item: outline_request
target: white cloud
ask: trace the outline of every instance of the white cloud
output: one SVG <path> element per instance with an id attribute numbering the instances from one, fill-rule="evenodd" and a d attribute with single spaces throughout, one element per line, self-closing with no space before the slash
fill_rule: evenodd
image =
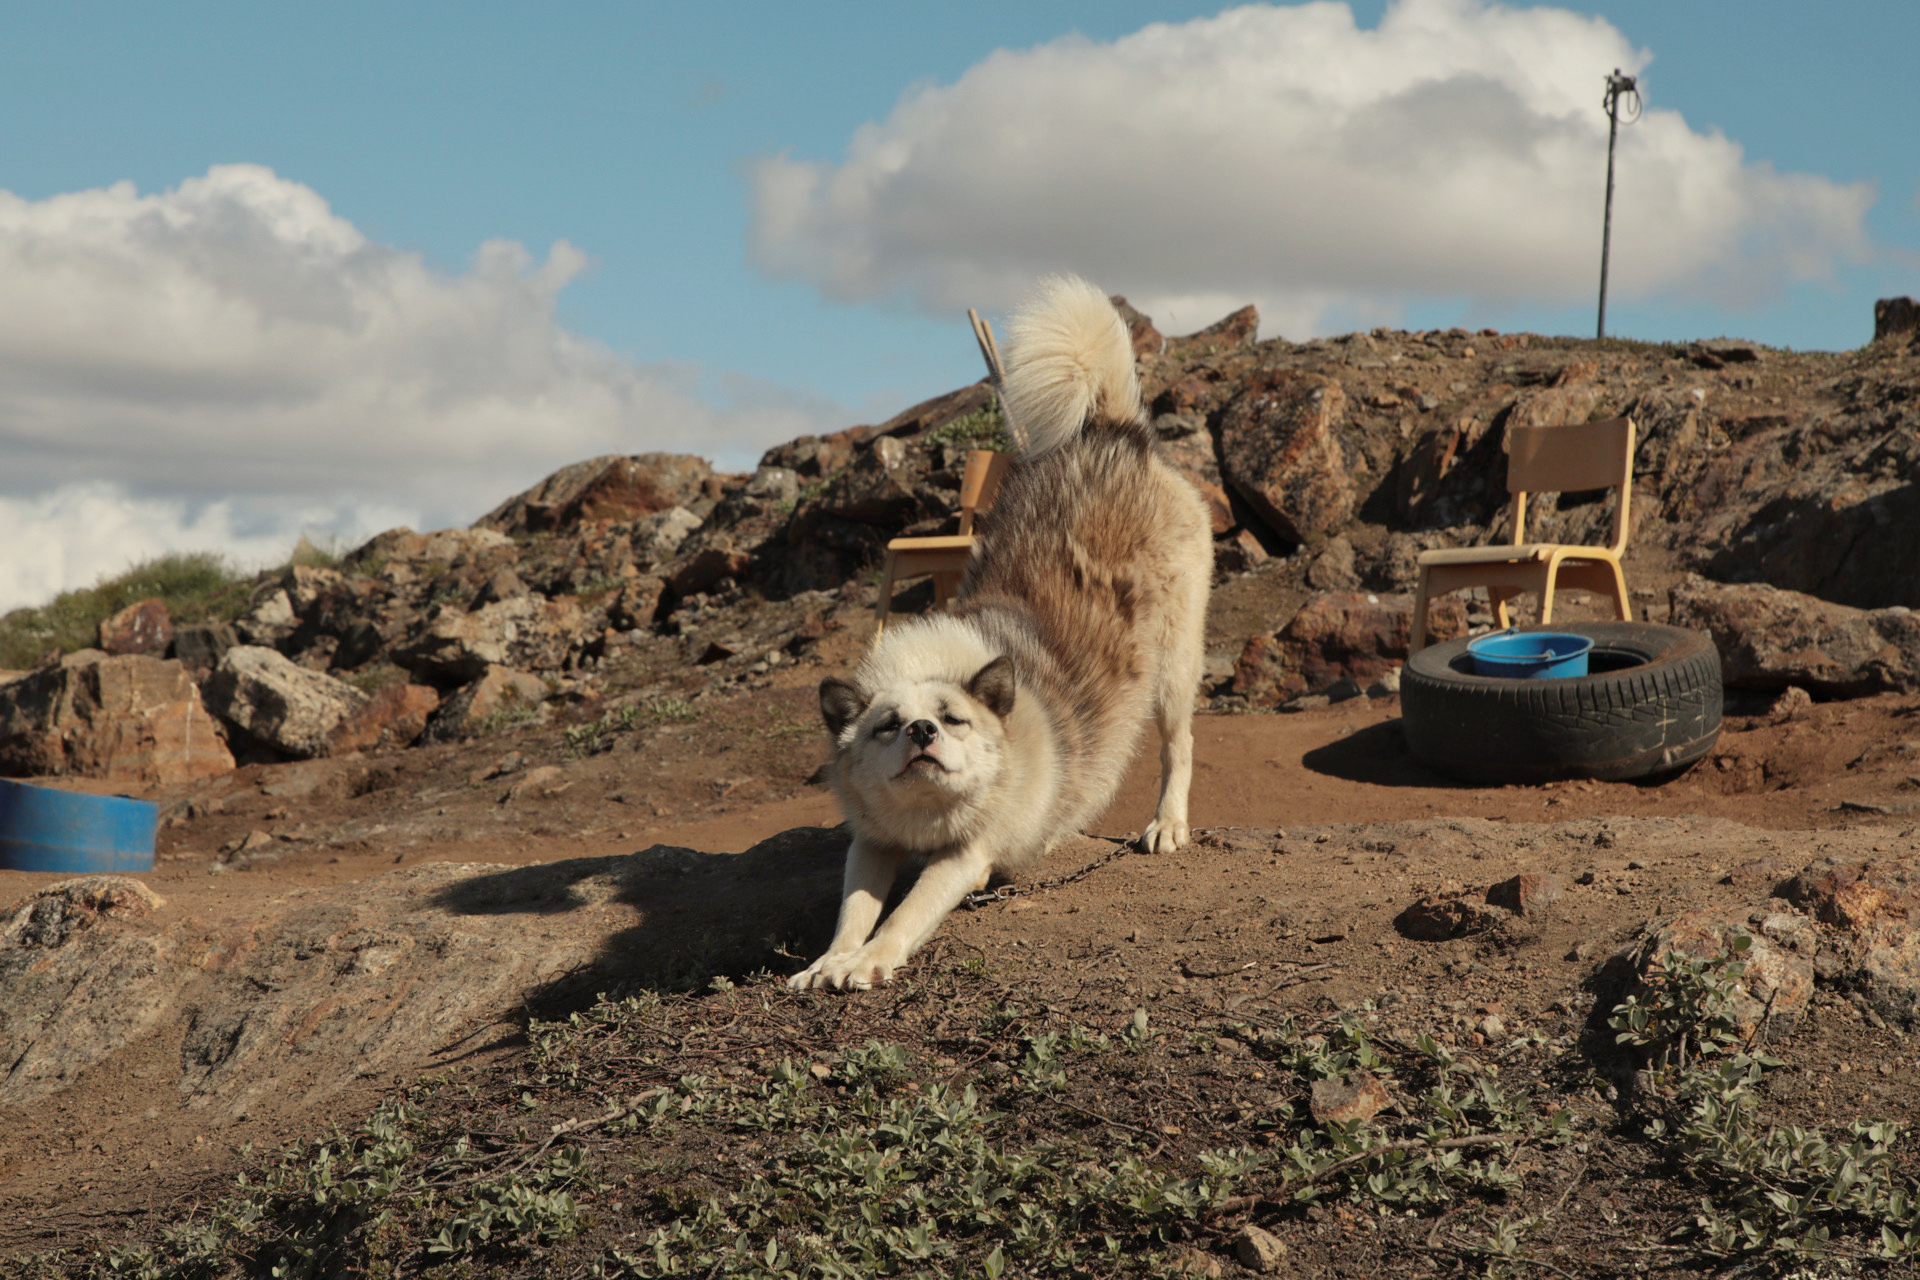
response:
<path id="1" fill-rule="evenodd" d="M 563 241 L 537 263 L 518 243 L 487 242 L 463 274 L 434 271 L 419 256 L 369 241 L 312 190 L 255 165 L 225 165 L 160 194 L 142 195 L 129 183 L 31 201 L 0 192 L 0 521 L 29 554 L 8 556 L 0 607 L 34 599 L 168 547 L 250 547 L 250 539 L 277 539 L 282 553 L 305 528 L 345 531 L 380 512 L 432 527 L 469 521 L 554 468 L 595 454 L 672 449 L 748 464 L 767 444 L 847 423 L 844 410 L 734 377 L 724 388 L 733 403 L 717 408 L 700 397 L 697 368 L 636 365 L 556 324 L 555 299 L 587 259 Z"/>
<path id="2" fill-rule="evenodd" d="M 1268 331 L 1303 337 L 1331 317 L 1389 316 L 1415 298 L 1563 302 L 1587 297 L 1596 285 L 1607 130 L 1599 99 L 1607 71 L 1641 69 L 1649 59 L 1605 21 L 1549 8 L 1510 9 L 1467 0 L 1398 0 L 1373 30 L 1358 29 L 1345 3 L 1240 8 L 1180 25 L 1156 24 L 1109 44 L 1076 37 L 988 57 L 951 84 L 913 88 L 885 120 L 861 127 L 838 165 L 779 156 L 755 164 L 753 250 L 767 272 L 811 281 L 840 300 L 905 297 L 931 309 L 1007 306 L 1042 272 L 1077 269 L 1157 316 L 1209 298 L 1259 302 Z M 1652 109 L 1620 135 L 1611 290 L 1616 298 L 1668 296 L 1748 305 L 1866 254 L 1870 188 L 1745 162 L 1741 147 L 1718 133 L 1696 134 L 1677 113 Z"/>
<path id="3" fill-rule="evenodd" d="M 0 497 L 0 546 L 25 551 L 0 557 L 0 611 L 43 602 L 61 590 L 86 585 L 167 552 L 217 552 L 245 570 L 283 561 L 300 533 L 331 534 L 353 540 L 418 518 L 413 510 L 376 504 L 283 506 L 238 499 L 195 505 L 179 500 L 135 497 L 122 485 L 95 481 L 65 485 L 48 494 L 30 498 Z"/>

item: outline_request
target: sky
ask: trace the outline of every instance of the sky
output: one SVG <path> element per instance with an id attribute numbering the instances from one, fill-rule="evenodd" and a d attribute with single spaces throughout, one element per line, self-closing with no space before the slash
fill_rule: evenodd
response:
<path id="1" fill-rule="evenodd" d="M 1180 334 L 1254 302 L 1266 335 L 1297 340 L 1379 325 L 1593 333 L 1607 146 L 1603 80 L 1615 67 L 1640 77 L 1643 114 L 1619 130 L 1608 333 L 1651 340 L 1733 336 L 1796 349 L 1844 350 L 1869 339 L 1875 298 L 1920 292 L 1920 78 L 1909 74 L 1920 10 L 1908 0 L 1511 4 L 1434 0 L 1234 6 L 1146 0 L 953 4 L 401 3 L 124 5 L 10 5 L 0 64 L 0 504 L 0 610 L 34 604 L 168 550 L 217 550 L 250 567 L 280 559 L 302 533 L 346 546 L 386 527 L 463 525 L 560 466 L 602 453 L 693 452 L 740 470 L 781 440 L 876 420 L 981 375 L 964 308 L 1003 317 L 1044 273 L 1078 271 Z"/>

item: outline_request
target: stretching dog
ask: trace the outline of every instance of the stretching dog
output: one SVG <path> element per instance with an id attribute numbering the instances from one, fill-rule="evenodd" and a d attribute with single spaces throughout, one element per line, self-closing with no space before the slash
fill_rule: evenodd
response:
<path id="1" fill-rule="evenodd" d="M 1028 441 L 980 535 L 954 610 L 889 626 L 849 681 L 829 677 L 819 688 L 823 716 L 837 746 L 831 777 L 852 832 L 837 930 L 827 953 L 790 981 L 790 986 L 862 989 L 887 982 L 961 900 L 996 873 L 1015 875 L 1104 810 L 1117 788 L 1148 718 L 1161 733 L 1162 784 L 1157 809 L 1140 842 L 1148 852 L 1172 852 L 1188 839 L 1192 704 L 1203 666 L 1203 637 L 1212 561 L 1209 517 L 1195 488 L 1159 457 L 1143 413 L 1128 330 L 1105 296 L 1083 280 L 1055 278 L 1012 323 L 1002 395 L 1006 412 Z M 926 859 L 917 883 L 876 932 L 875 925 L 903 859 Z"/>

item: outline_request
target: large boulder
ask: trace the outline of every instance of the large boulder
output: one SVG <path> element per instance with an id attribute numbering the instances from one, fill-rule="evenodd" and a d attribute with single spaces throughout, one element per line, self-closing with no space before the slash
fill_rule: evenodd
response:
<path id="1" fill-rule="evenodd" d="M 238 646 L 225 653 L 207 682 L 205 692 L 208 708 L 256 741 L 284 754 L 304 759 L 328 753 L 335 729 L 368 704 L 368 695 L 338 679 L 299 666 L 278 652 L 261 646 Z"/>
<path id="2" fill-rule="evenodd" d="M 180 662 L 141 655 L 109 656 L 97 650 L 86 650 L 0 686 L 0 776 L 78 775 L 118 782 L 171 786 L 223 775 L 234 768 L 234 759 L 190 676 Z"/>
<path id="3" fill-rule="evenodd" d="M 1887 691 L 1909 692 L 1920 688 L 1920 615 L 1903 606 L 1864 610 L 1761 584 L 1722 584 L 1692 574 L 1671 587 L 1671 624 L 1709 633 L 1721 655 L 1724 683 L 1737 687 L 1776 689 L 1797 685 L 1827 696 L 1854 696 Z"/>
<path id="4" fill-rule="evenodd" d="M 1235 665 L 1234 690 L 1255 706 L 1277 706 L 1303 694 L 1320 692 L 1345 679 L 1364 688 L 1406 661 L 1411 633 L 1412 596 L 1408 595 L 1331 591 L 1312 595 L 1279 632 L 1249 639 Z M 1465 608 L 1458 597 L 1443 597 L 1429 603 L 1429 628 L 1435 642 L 1465 633 Z"/>
<path id="5" fill-rule="evenodd" d="M 1353 518 L 1359 497 L 1352 478 L 1353 467 L 1337 434 L 1346 417 L 1346 396 L 1339 382 L 1318 374 L 1280 372 L 1260 374 L 1226 410 L 1220 425 L 1220 467 L 1225 480 L 1275 533 L 1294 543 L 1338 530 Z"/>

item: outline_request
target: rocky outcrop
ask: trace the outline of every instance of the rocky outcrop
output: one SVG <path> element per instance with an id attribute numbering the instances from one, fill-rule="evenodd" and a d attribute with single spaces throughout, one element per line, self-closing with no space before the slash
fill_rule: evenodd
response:
<path id="1" fill-rule="evenodd" d="M 1412 596 L 1338 591 L 1317 593 L 1275 634 L 1255 636 L 1247 642 L 1234 667 L 1233 690 L 1255 707 L 1277 706 L 1303 694 L 1323 692 L 1345 679 L 1362 690 L 1406 662 L 1411 628 Z M 1446 597 L 1429 603 L 1429 626 L 1435 641 L 1466 633 L 1465 606 L 1455 597 Z"/>
<path id="2" fill-rule="evenodd" d="M 1909 692 L 1920 688 L 1920 615 L 1903 606 L 1865 610 L 1824 601 L 1805 594 L 1757 584 L 1721 584 L 1693 575 L 1671 588 L 1671 624 L 1709 633 L 1720 653 L 1724 682 L 1729 686 L 1764 689 L 1798 686 L 1825 697 L 1843 697 L 1890 691 Z"/>
<path id="3" fill-rule="evenodd" d="M 310 758 L 330 751 L 335 730 L 369 703 L 368 695 L 337 679 L 301 667 L 274 650 L 257 646 L 239 646 L 226 652 L 206 684 L 206 699 L 210 710 L 260 744 L 294 758 Z"/>
<path id="4" fill-rule="evenodd" d="M 605 456 L 577 463 L 558 471 L 533 488 L 511 498 L 475 523 L 475 528 L 513 535 L 550 531 L 593 521 L 628 520 L 721 497 L 722 479 L 705 459 L 685 454 L 651 453 L 629 457 Z"/>
<path id="5" fill-rule="evenodd" d="M 234 769 L 234 759 L 189 674 L 179 662 L 140 655 L 109 656 L 97 650 L 85 650 L 0 686 L 0 775 L 20 777 L 78 775 L 118 782 L 172 786 L 222 775 Z"/>
<path id="6" fill-rule="evenodd" d="M 365 1076 L 418 1067 L 463 1046 L 475 1029 L 523 1015 L 527 1005 L 641 978 L 659 985 L 690 969 L 744 974 L 775 959 L 776 947 L 809 954 L 823 946 L 833 921 L 845 832 L 804 827 L 774 837 L 737 856 L 661 846 L 623 858 L 580 859 L 520 868 L 435 862 L 324 890 L 295 890 L 234 917 L 181 917 L 131 878 L 93 877 L 51 885 L 6 910 L 0 931 L 0 1106 L 32 1108 L 164 1028 L 185 1028 L 178 1050 L 166 1055 L 183 1103 L 223 1119 L 322 1101 Z"/>

